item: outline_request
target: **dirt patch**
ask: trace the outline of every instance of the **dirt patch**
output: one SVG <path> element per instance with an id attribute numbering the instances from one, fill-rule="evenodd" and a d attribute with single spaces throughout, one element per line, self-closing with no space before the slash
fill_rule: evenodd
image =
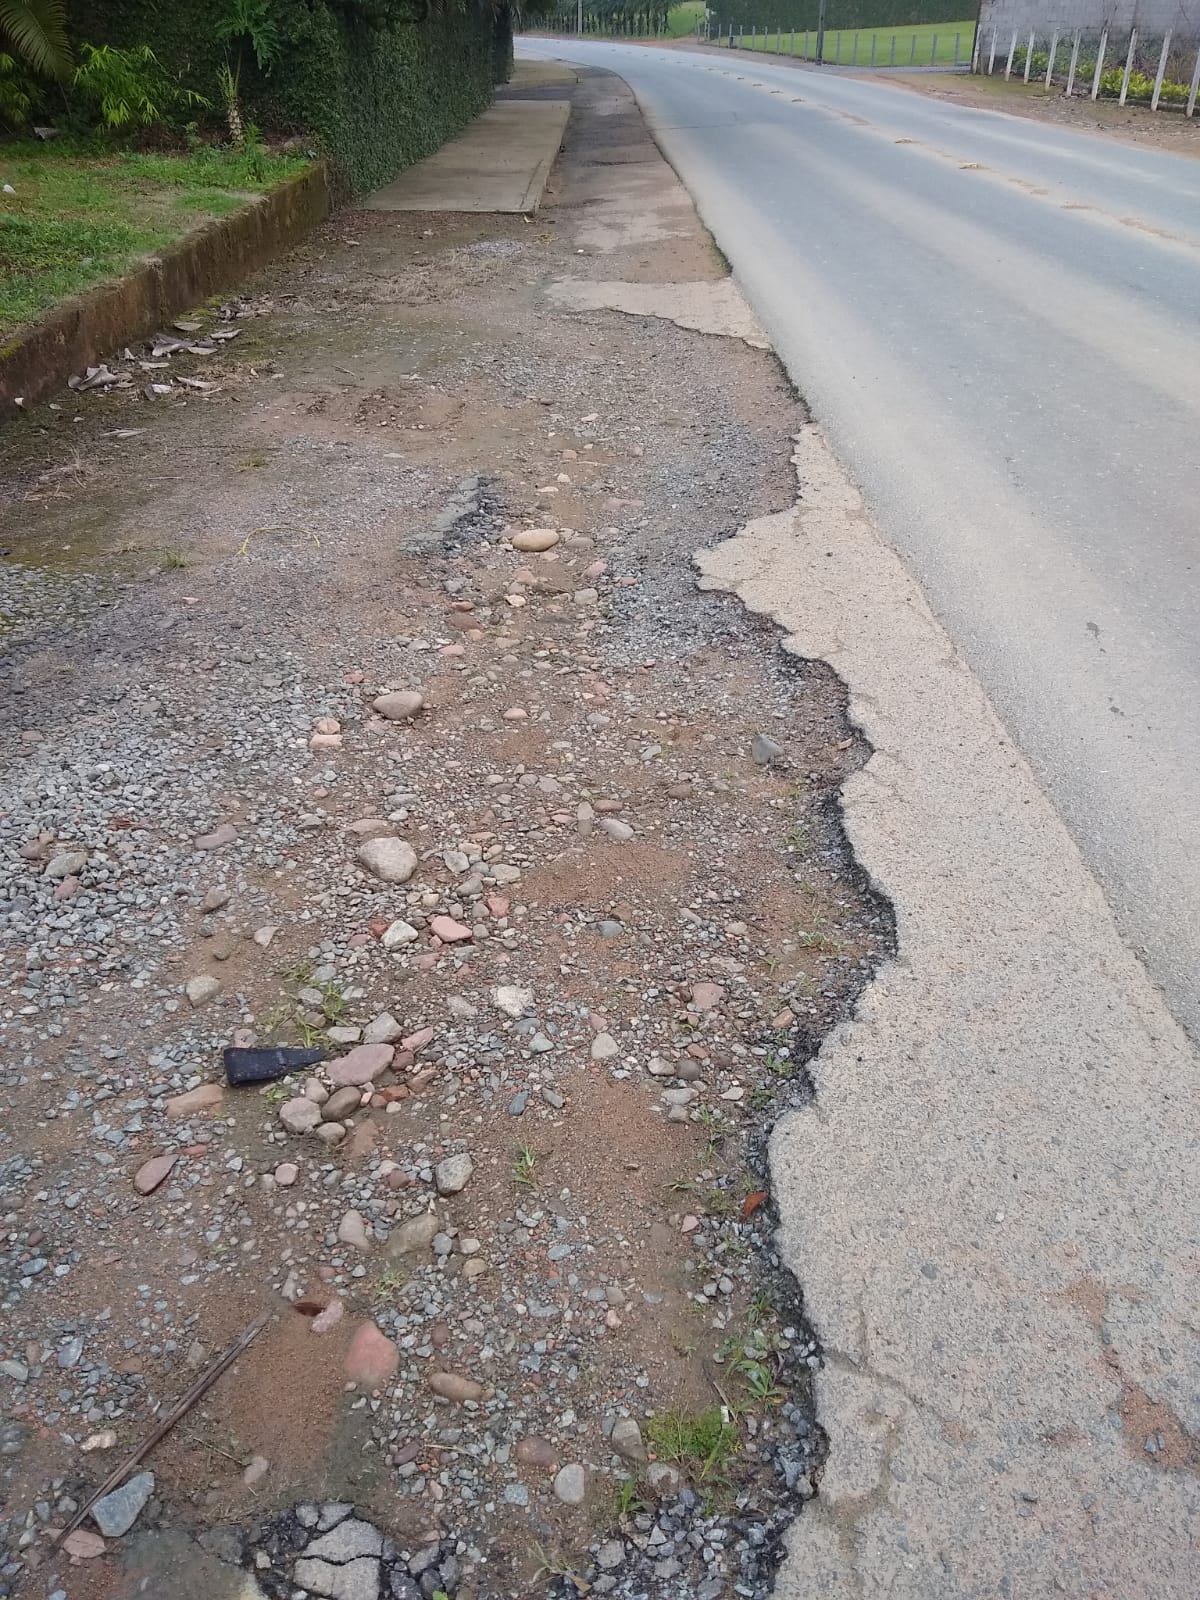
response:
<path id="1" fill-rule="evenodd" d="M 80 1453 L 87 1435 L 111 1427 L 124 1451 L 271 1296 L 280 1316 L 154 1457 L 155 1498 L 138 1526 L 206 1534 L 274 1600 L 303 1585 L 294 1568 L 328 1502 L 353 1502 L 392 1538 L 406 1582 L 460 1596 L 548 1594 L 570 1573 L 617 1594 L 720 1594 L 769 1584 L 779 1529 L 813 1492 L 823 1446 L 808 1392 L 818 1355 L 795 1285 L 778 1270 L 762 1142 L 775 1110 L 808 1094 L 804 1063 L 891 946 L 891 919 L 854 873 L 838 824 L 836 786 L 865 757 L 830 673 L 790 659 L 734 602 L 698 593 L 690 553 L 792 498 L 790 439 L 803 414 L 770 355 L 660 318 L 554 306 L 547 288 L 598 263 L 575 252 L 604 205 L 603 279 L 664 284 L 679 253 L 713 262 L 704 236 L 619 85 L 584 74 L 554 197 L 537 222 L 344 214 L 246 291 L 259 314 L 233 350 L 207 358 L 219 387 L 161 407 L 121 390 L 34 412 L 7 441 L 17 491 L 38 487 L 69 441 L 87 470 L 59 477 L 27 541 L 24 506 L 2 512 L 15 626 L 0 671 L 17 711 L 1 733 L 6 764 L 3 1090 L 4 1344 L 21 1430 L 4 1462 L 10 1593 L 45 1536 L 116 1458 Z M 382 1027 L 397 1053 L 317 1131 L 290 1132 L 288 1100 L 329 1103 L 326 1067 L 177 1118 L 168 1103 L 221 1075 L 220 1049 L 235 1037 L 323 1045 L 331 1059 Z M 359 838 L 383 831 L 408 841 L 418 860 L 407 882 L 384 884 L 358 863 Z M 101 1559 L 118 1595 L 143 1571 L 186 1568 L 186 1550 L 128 1543 Z M 353 1377 L 344 1362 L 361 1339 L 394 1352 L 394 1371 Z M 410 722 L 375 715 L 377 694 L 420 688 L 426 705 Z M 162 1186 L 138 1196 L 132 1177 L 163 1151 L 178 1157 Z M 557 531 L 548 553 L 517 553 L 509 536 L 523 526 Z M 294 1305 L 340 1307 L 343 1321 L 323 1336 Z M 639 183 L 611 183 L 597 155 L 619 149 Z M 663 243 L 635 223 L 650 192 Z M 86 551 L 47 568 L 87 523 Z"/>

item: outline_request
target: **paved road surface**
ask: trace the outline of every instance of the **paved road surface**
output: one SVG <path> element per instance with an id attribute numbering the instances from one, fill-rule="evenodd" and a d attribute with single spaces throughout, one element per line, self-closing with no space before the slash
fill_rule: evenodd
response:
<path id="1" fill-rule="evenodd" d="M 632 46 L 521 40 L 522 54 L 558 54 L 616 70 L 628 81 L 793 376 L 872 509 L 1032 762 L 1105 890 L 1121 925 L 1192 1037 L 1200 1037 L 1200 224 L 1200 160 L 1126 147 L 1098 137 L 927 99 L 895 86 L 736 56 Z"/>
<path id="2" fill-rule="evenodd" d="M 831 1444 L 818 1495 L 794 1525 L 776 1591 L 781 1600 L 1012 1600 L 1061 1594 L 1084 1600 L 1196 1600 L 1200 1555 L 1200 1118 L 1198 1057 L 1120 931 L 1143 942 L 1178 1011 L 1196 1028 L 1197 592 L 1191 551 L 1200 467 L 1195 449 L 1200 166 L 811 71 L 637 47 L 568 46 L 580 59 L 614 68 L 632 84 L 818 418 L 868 496 L 865 507 L 818 427 L 805 429 L 796 456 L 803 498 L 700 556 L 703 579 L 778 621 L 794 650 L 832 662 L 875 754 L 844 790 L 845 824 L 859 860 L 896 906 L 900 950 L 814 1060 L 815 1105 L 778 1123 L 770 1151 L 783 1243 L 824 1346 L 816 1403 Z M 647 196 L 644 235 L 669 238 L 672 216 Z M 1037 768 L 1031 767 L 997 721 L 981 681 Z M 605 285 L 599 303 L 631 303 L 628 286 Z"/>

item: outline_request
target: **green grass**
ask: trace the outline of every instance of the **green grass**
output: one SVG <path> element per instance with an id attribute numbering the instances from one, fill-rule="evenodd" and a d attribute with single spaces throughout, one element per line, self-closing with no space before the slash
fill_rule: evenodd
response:
<path id="1" fill-rule="evenodd" d="M 531 1188 L 536 1186 L 536 1178 L 535 1174 L 538 1158 L 536 1150 L 528 1144 L 522 1144 L 518 1148 L 514 1158 L 513 1173 L 514 1182 L 521 1187 Z"/>
<path id="2" fill-rule="evenodd" d="M 720 1407 L 715 1406 L 703 1411 L 689 1413 L 678 1408 L 649 1418 L 644 1431 L 658 1459 L 673 1462 L 701 1482 L 719 1477 L 741 1445 L 736 1427 L 726 1421 Z"/>
<path id="3" fill-rule="evenodd" d="M 889 66 L 892 60 L 892 40 L 895 39 L 895 64 L 899 67 L 954 63 L 955 35 L 959 36 L 958 60 L 969 65 L 974 33 L 974 20 L 969 18 L 964 20 L 891 29 L 858 30 L 856 65 L 869 68 L 872 34 L 876 42 L 876 66 Z M 824 60 L 830 64 L 852 65 L 854 56 L 854 31 L 826 30 Z M 787 55 L 793 53 L 791 31 L 760 33 L 753 47 L 749 32 L 741 38 L 739 48 Z M 795 35 L 794 55 L 805 58 L 805 34 L 801 31 Z M 815 58 L 816 34 L 811 31 L 807 36 L 807 59 Z M 936 55 L 930 60 L 936 36 Z"/>
<path id="4" fill-rule="evenodd" d="M 159 250 L 207 219 L 227 215 L 254 194 L 303 169 L 304 159 L 205 146 L 181 154 L 118 152 L 81 142 L 20 140 L 0 143 L 0 185 L 11 184 L 15 194 L 0 193 L 0 336 L 40 315 L 61 299 L 121 274 L 141 257 Z"/>
<path id="5" fill-rule="evenodd" d="M 703 0 L 683 0 L 683 2 L 672 7 L 668 13 L 667 22 L 667 33 L 673 37 L 683 37 L 693 35 L 696 31 L 698 22 L 702 20 L 706 9 Z"/>

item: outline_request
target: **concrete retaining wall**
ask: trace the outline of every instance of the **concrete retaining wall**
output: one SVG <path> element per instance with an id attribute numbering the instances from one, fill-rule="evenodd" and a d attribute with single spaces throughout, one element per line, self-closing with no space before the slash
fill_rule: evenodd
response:
<path id="1" fill-rule="evenodd" d="M 1134 26 L 1143 36 L 1161 38 L 1169 29 L 1177 43 L 1200 42 L 1200 0 L 983 0 L 979 27 L 988 37 L 994 27 L 1000 35 L 1036 30 L 1039 35 L 1048 35 L 1054 28 L 1066 34 L 1079 30 L 1089 36 L 1098 36 L 1107 26 L 1111 37 L 1126 36 Z"/>
<path id="2" fill-rule="evenodd" d="M 0 406 L 5 410 L 19 397 L 28 405 L 127 344 L 146 338 L 213 293 L 227 289 L 304 236 L 330 213 L 330 188 L 326 166 L 318 164 L 233 213 L 194 230 L 158 256 L 144 260 L 117 281 L 97 287 L 62 303 L 0 348 Z"/>

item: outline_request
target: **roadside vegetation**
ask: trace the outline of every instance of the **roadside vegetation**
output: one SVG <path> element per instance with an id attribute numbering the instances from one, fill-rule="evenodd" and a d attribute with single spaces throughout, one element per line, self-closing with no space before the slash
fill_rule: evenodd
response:
<path id="1" fill-rule="evenodd" d="M 0 211 L 0 338 L 17 326 L 34 318 L 61 299 L 121 273 L 140 257 L 160 249 L 205 220 L 229 214 L 257 193 L 306 166 L 305 158 L 265 150 L 202 145 L 178 152 L 115 151 L 96 139 L 45 142 L 28 139 L 0 144 L 0 186 L 4 186 Z"/>
<path id="2" fill-rule="evenodd" d="M 421 0 L 177 0 L 173 5 L 117 0 L 89 7 L 60 0 L 0 0 L 0 332 L 36 316 L 59 299 L 111 277 L 207 218 L 224 215 L 301 167 L 306 152 L 327 158 L 337 193 L 367 191 L 434 150 L 482 109 L 512 65 L 512 14 L 508 0 L 462 0 L 430 7 Z M 527 0 L 523 13 L 533 15 L 549 0 Z"/>
<path id="3" fill-rule="evenodd" d="M 40 314 L 61 299 L 124 272 L 136 259 L 161 248 L 207 219 L 224 216 L 306 164 L 304 156 L 271 151 L 239 107 L 241 50 L 269 61 L 272 45 L 267 5 L 231 0 L 216 23 L 229 45 L 231 64 L 206 93 L 170 73 L 147 43 L 123 49 L 70 36 L 62 0 L 0 0 L 0 337 Z"/>

